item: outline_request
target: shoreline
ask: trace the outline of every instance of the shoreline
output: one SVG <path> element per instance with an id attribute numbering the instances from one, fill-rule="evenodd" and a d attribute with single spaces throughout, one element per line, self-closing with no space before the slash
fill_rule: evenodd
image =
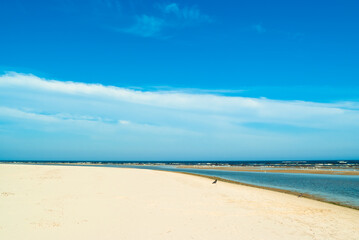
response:
<path id="1" fill-rule="evenodd" d="M 359 166 L 351 167 L 318 167 L 289 166 L 243 166 L 233 165 L 229 166 L 213 165 L 204 165 L 200 164 L 190 165 L 172 164 L 168 164 L 164 162 L 158 163 L 129 163 L 131 162 L 125 163 L 108 162 L 110 163 L 96 162 L 92 163 L 92 162 L 54 162 L 20 161 L 0 161 L 0 164 L 19 164 L 42 165 L 54 165 L 77 166 L 98 166 L 115 165 L 122 166 L 120 165 L 129 166 L 156 166 L 167 165 L 185 169 L 186 168 L 200 169 L 217 170 L 233 171 L 254 172 L 282 173 L 289 173 L 312 174 L 337 175 L 347 175 L 352 176 L 359 175 Z"/>
<path id="2" fill-rule="evenodd" d="M 206 177 L 160 170 L 128 168 L 94 167 L 86 166 L 82 168 L 70 166 L 7 164 L 0 167 L 0 239 L 21 239 L 26 238 L 30 240 L 61 239 L 80 239 L 85 238 L 90 240 L 101 239 L 107 240 L 118 239 L 175 239 L 251 239 L 255 240 L 268 239 L 284 240 L 289 238 L 294 240 L 311 239 L 325 240 L 330 239 L 356 240 L 359 236 L 359 212 L 353 209 L 268 190 L 220 181 L 214 184 Z"/>
<path id="3" fill-rule="evenodd" d="M 217 179 L 223 182 L 244 186 L 245 186 L 272 191 L 296 196 L 298 197 L 300 194 L 300 197 L 334 205 L 351 209 L 355 210 L 359 210 L 359 206 L 355 206 L 334 201 L 330 201 L 324 198 L 323 198 L 309 194 L 288 190 L 278 188 L 261 186 L 259 185 L 251 184 L 230 180 L 224 178 L 211 176 L 192 173 L 181 172 L 177 172 L 168 170 L 156 169 L 147 169 L 143 168 L 144 170 L 161 171 L 166 172 L 177 173 L 205 178 L 213 180 Z M 22 163 L 5 163 L 12 165 L 27 165 L 38 166 L 36 165 L 43 166 L 63 166 L 86 167 L 95 167 L 114 168 L 127 169 L 125 168 L 136 169 L 142 169 L 134 167 L 133 168 L 129 167 L 124 168 L 118 167 L 108 166 L 96 164 L 92 165 L 76 164 L 52 164 L 48 163 L 44 164 Z M 212 169 L 211 167 L 207 169 Z"/>
<path id="4" fill-rule="evenodd" d="M 206 178 L 213 180 L 218 179 L 216 180 L 220 181 L 233 184 L 245 186 L 262 189 L 286 194 L 293 195 L 298 197 L 300 195 L 301 198 L 305 198 L 313 200 L 320 202 L 331 204 L 338 206 L 347 208 L 355 210 L 359 210 L 359 206 L 357 206 L 347 205 L 339 202 L 331 201 L 309 194 L 288 190 L 276 188 L 262 186 L 251 184 L 230 180 L 219 177 L 215 177 L 204 175 L 192 173 L 180 172 L 176 172 L 174 173 L 179 173 L 189 175 L 201 177 Z M 162 170 L 154 170 L 157 171 L 163 171 L 170 172 L 172 171 Z"/>

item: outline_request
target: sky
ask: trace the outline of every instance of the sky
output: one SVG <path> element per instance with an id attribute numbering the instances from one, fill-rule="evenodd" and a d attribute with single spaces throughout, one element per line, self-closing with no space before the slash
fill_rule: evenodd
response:
<path id="1" fill-rule="evenodd" d="M 203 160 L 274 160 L 359 159 L 359 1 L 295 1 L 259 1 L 214 1 L 194 0 L 190 1 L 94 0 L 0 0 L 0 160 Z"/>

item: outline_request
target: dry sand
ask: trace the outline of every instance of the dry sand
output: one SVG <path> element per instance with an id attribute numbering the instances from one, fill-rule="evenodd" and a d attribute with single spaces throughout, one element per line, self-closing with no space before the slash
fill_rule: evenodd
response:
<path id="1" fill-rule="evenodd" d="M 346 239 L 359 239 L 359 211 L 312 200 L 267 190 L 221 182 L 213 185 L 210 179 L 176 173 L 136 169 L 128 169 L 93 167 L 53 166 L 41 166 L 0 164 L 0 240 L 33 239 L 102 239 L 225 239 Z"/>

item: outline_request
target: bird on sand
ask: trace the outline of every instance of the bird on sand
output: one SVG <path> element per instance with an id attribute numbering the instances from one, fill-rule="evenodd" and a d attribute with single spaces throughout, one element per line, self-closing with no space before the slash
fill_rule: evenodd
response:
<path id="1" fill-rule="evenodd" d="M 303 193 L 299 193 L 301 194 L 297 197 L 302 197 L 303 195 Z"/>
<path id="2" fill-rule="evenodd" d="M 215 179 L 215 181 L 211 184 L 216 184 L 217 183 L 217 179 Z"/>

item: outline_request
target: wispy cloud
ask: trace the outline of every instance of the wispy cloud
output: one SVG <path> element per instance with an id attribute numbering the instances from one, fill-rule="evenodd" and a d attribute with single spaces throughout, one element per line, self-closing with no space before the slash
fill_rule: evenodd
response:
<path id="1" fill-rule="evenodd" d="M 207 22 L 209 23 L 213 21 L 211 17 L 201 12 L 196 6 L 186 7 L 181 8 L 177 3 L 169 3 L 171 4 L 162 5 L 158 5 L 160 10 L 164 13 L 167 14 L 172 14 L 176 16 L 180 20 L 192 23 L 196 23 Z"/>
<path id="2" fill-rule="evenodd" d="M 159 36 L 159 34 L 162 30 L 165 25 L 165 21 L 162 19 L 151 16 L 143 15 L 139 16 L 136 16 L 134 25 L 129 28 L 121 30 L 124 32 L 133 34 L 138 35 L 144 37 L 154 37 Z"/>
<path id="3" fill-rule="evenodd" d="M 262 98 L 232 97 L 183 90 L 177 91 L 139 91 L 120 87 L 42 79 L 32 75 L 10 73 L 0 77 L 0 123 L 0 132 L 8 132 L 0 136 L 0 152 L 4 152 L 8 142 L 15 137 L 22 145 L 26 139 L 26 133 L 30 131 L 32 136 L 40 134 L 50 140 L 47 144 L 56 149 L 57 139 L 64 135 L 69 142 L 61 143 L 71 148 L 71 144 L 86 143 L 98 150 L 98 144 L 105 141 L 109 145 L 101 148 L 122 159 L 131 157 L 136 158 L 156 159 L 155 156 L 167 157 L 174 154 L 183 159 L 213 159 L 241 159 L 255 156 L 255 158 L 277 158 L 283 156 L 290 158 L 307 158 L 309 153 L 316 153 L 322 156 L 330 156 L 326 153 L 342 153 L 359 154 L 359 150 L 352 144 L 359 141 L 359 110 L 355 108 L 357 102 L 320 103 L 300 101 L 284 101 Z M 33 145 L 38 149 L 45 148 L 42 141 Z M 140 153 L 152 152 L 148 157 Z M 293 151 L 298 152 L 296 156 L 291 155 Z M 304 152 L 298 153 L 299 149 Z"/>
<path id="4" fill-rule="evenodd" d="M 259 23 L 260 24 L 256 24 L 252 25 L 252 29 L 256 32 L 260 34 L 262 34 L 266 32 L 267 31 L 263 26 L 263 25 Z"/>
<path id="5" fill-rule="evenodd" d="M 120 31 L 144 37 L 160 37 L 165 38 L 163 31 L 170 29 L 176 29 L 186 27 L 194 26 L 203 23 L 210 23 L 213 21 L 211 17 L 201 12 L 196 6 L 186 7 L 181 7 L 176 3 L 172 3 L 168 4 L 156 4 L 153 12 L 148 14 L 136 15 L 133 25 L 127 28 L 122 29 Z"/>

